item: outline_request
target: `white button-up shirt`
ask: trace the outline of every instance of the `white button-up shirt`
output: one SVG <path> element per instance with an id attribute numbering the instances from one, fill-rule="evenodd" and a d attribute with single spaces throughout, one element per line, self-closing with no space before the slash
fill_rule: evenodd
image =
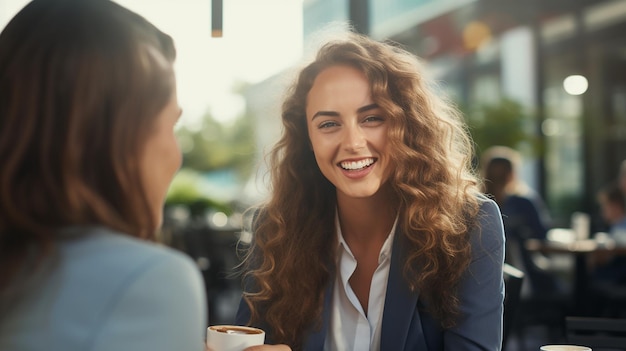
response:
<path id="1" fill-rule="evenodd" d="M 324 349 L 326 351 L 361 351 L 365 350 L 380 351 L 381 330 L 387 284 L 389 273 L 393 239 L 397 221 L 396 219 L 390 233 L 384 243 L 379 254 L 378 266 L 373 275 L 370 288 L 368 310 L 366 315 L 356 295 L 349 284 L 349 280 L 356 269 L 358 263 L 344 239 L 340 228 L 338 216 L 336 216 L 336 226 L 338 238 L 337 263 L 338 268 L 334 287 L 330 315 L 330 325 Z"/>

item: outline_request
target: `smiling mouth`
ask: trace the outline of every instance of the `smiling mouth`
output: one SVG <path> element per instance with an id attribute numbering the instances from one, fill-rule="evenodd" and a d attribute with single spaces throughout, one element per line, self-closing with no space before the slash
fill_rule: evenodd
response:
<path id="1" fill-rule="evenodd" d="M 350 171 L 361 170 L 369 167 L 375 163 L 377 161 L 373 158 L 367 158 L 362 160 L 356 161 L 352 161 L 340 162 L 339 165 L 342 169 Z"/>

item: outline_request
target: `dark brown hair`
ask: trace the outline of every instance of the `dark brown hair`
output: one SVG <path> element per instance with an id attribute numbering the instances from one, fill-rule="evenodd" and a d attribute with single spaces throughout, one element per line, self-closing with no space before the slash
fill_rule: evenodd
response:
<path id="1" fill-rule="evenodd" d="M 22 9 L 8 24 L 0 35 L 0 200 L 0 305 L 4 293 L 19 280 L 17 274 L 33 262 L 26 262 L 27 253 L 37 252 L 38 261 L 54 248 L 59 229 L 70 226 L 103 225 L 139 238 L 154 240 L 158 224 L 149 208 L 138 165 L 142 146 L 151 132 L 154 120 L 170 99 L 174 88 L 173 63 L 175 56 L 173 40 L 141 17 L 109 0 L 34 0 Z"/>
<path id="2" fill-rule="evenodd" d="M 509 147 L 498 145 L 494 145 L 485 150 L 481 156 L 481 166 L 482 176 L 484 180 L 483 187 L 484 193 L 491 197 L 501 206 L 509 195 L 515 195 L 524 196 L 530 192 L 529 188 L 522 180 L 517 177 L 517 173 L 522 161 L 522 156 L 518 151 Z"/>

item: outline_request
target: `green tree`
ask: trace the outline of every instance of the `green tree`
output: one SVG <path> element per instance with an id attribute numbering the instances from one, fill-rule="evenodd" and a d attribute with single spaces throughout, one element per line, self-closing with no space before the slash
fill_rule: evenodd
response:
<path id="1" fill-rule="evenodd" d="M 184 168 L 179 171 L 173 180 L 168 192 L 166 200 L 166 206 L 179 205 L 185 205 L 189 210 L 191 215 L 195 217 L 201 216 L 207 208 L 211 208 L 219 210 L 228 214 L 232 213 L 232 208 L 228 204 L 220 202 L 216 200 L 201 194 L 199 190 L 200 176 L 197 172 L 188 168 Z"/>
<path id="2" fill-rule="evenodd" d="M 465 109 L 465 113 L 470 131 L 477 149 L 478 153 L 494 145 L 508 146 L 514 149 L 522 150 L 526 150 L 535 155 L 539 150 L 539 139 L 535 131 L 535 121 L 534 116 L 524 111 L 523 106 L 514 100 L 508 99 L 502 99 L 499 103 L 493 104 L 486 104 L 480 105 L 473 109 Z"/>
<path id="3" fill-rule="evenodd" d="M 252 170 L 254 159 L 255 142 L 253 124 L 250 117 L 246 114 L 241 115 L 234 121 L 228 124 L 217 121 L 209 112 L 203 116 L 200 128 L 196 129 L 182 127 L 177 131 L 183 150 L 183 167 L 192 169 L 201 172 L 207 172 L 226 169 L 234 169 L 241 179 L 247 178 Z"/>

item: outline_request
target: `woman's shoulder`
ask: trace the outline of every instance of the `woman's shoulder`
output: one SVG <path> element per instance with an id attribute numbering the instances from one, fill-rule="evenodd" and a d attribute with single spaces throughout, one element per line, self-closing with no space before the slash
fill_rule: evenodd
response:
<path id="1" fill-rule="evenodd" d="M 141 262 L 145 260 L 164 259 L 191 261 L 186 254 L 161 244 L 141 239 L 104 227 L 91 227 L 82 229 L 80 234 L 61 241 L 60 246 L 61 251 L 64 256 L 87 261 L 93 261 L 98 264 L 100 260 L 123 263 L 128 263 Z"/>
<path id="2" fill-rule="evenodd" d="M 480 209 L 480 213 L 484 214 L 493 215 L 499 215 L 500 211 L 498 206 L 496 202 L 492 199 L 484 194 L 479 194 L 475 196 L 477 197 Z"/>
<path id="3" fill-rule="evenodd" d="M 112 327 L 127 326 L 129 332 L 138 326 L 152 330 L 165 330 L 158 325 L 173 320 L 182 325 L 195 318 L 194 331 L 198 335 L 200 330 L 195 324 L 203 325 L 202 317 L 204 313 L 204 287 L 201 274 L 191 259 L 181 252 L 159 245 L 147 242 L 104 228 L 87 228 L 79 235 L 59 242 L 57 254 L 47 264 L 46 276 L 20 300 L 8 318 L 11 322 L 12 330 L 31 330 L 36 339 L 42 340 L 53 349 L 87 349 L 102 332 L 114 334 Z M 31 343 L 26 338 L 12 337 L 7 342 L 22 346 Z M 55 328 L 51 329 L 45 324 L 51 320 L 55 320 Z M 170 315 L 167 319 L 158 313 Z M 186 317 L 177 315 L 185 313 Z"/>
<path id="4" fill-rule="evenodd" d="M 472 240 L 481 242 L 481 246 L 486 246 L 490 247 L 501 246 L 504 242 L 504 227 L 502 219 L 502 215 L 498 206 L 495 201 L 483 195 L 478 196 L 480 206 L 476 222 L 475 230 L 473 231 Z"/>
<path id="5" fill-rule="evenodd" d="M 68 279 L 67 283 L 77 283 L 82 282 L 93 293 L 99 295 L 114 294 L 124 289 L 131 284 L 142 284 L 145 289 L 156 288 L 161 285 L 167 285 L 169 281 L 175 281 L 179 283 L 195 285 L 201 277 L 198 268 L 191 258 L 184 253 L 162 245 L 142 240 L 105 228 L 98 227 L 89 229 L 78 238 L 64 241 L 60 246 L 58 269 Z M 68 289 L 70 294 L 79 290 Z"/>

